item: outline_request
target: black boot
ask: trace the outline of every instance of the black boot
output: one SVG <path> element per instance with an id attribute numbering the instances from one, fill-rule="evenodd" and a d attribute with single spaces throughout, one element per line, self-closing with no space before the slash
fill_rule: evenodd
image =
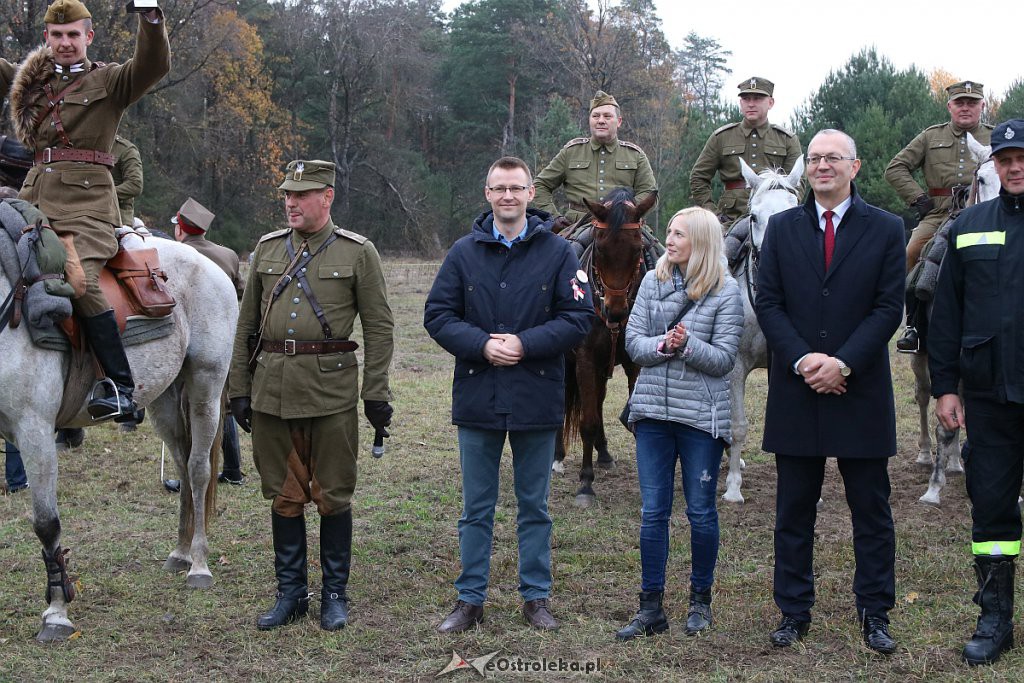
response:
<path id="1" fill-rule="evenodd" d="M 343 512 L 321 517 L 321 526 L 320 549 L 323 580 L 321 607 L 321 628 L 330 632 L 346 627 L 348 614 L 348 602 L 346 591 L 350 570 L 352 535 L 352 519 L 351 508 Z"/>
<path id="2" fill-rule="evenodd" d="M 96 383 L 87 410 L 95 421 L 112 418 L 134 419 L 137 406 L 132 398 L 135 385 L 130 366 L 126 356 L 113 310 L 109 310 L 96 316 L 80 319 L 88 342 L 94 355 L 104 371 L 107 378 Z"/>
<path id="3" fill-rule="evenodd" d="M 990 664 L 998 660 L 1001 654 L 1013 646 L 1014 561 L 1014 557 L 980 555 L 975 557 L 975 569 L 979 588 L 972 600 L 982 608 L 975 631 L 963 650 L 962 657 L 969 665 Z"/>
<path id="4" fill-rule="evenodd" d="M 686 635 L 695 635 L 709 628 L 712 623 L 712 615 L 711 606 L 712 598 L 710 589 L 703 592 L 694 591 L 691 587 L 688 616 L 685 629 Z"/>
<path id="5" fill-rule="evenodd" d="M 639 609 L 629 624 L 616 633 L 616 640 L 625 641 L 641 636 L 648 636 L 663 632 L 669 628 L 669 624 L 662 607 L 663 591 L 646 591 L 639 594 Z"/>
<path id="6" fill-rule="evenodd" d="M 307 581 L 307 549 L 304 517 L 285 517 L 272 511 L 272 529 L 275 558 L 275 571 L 278 583 L 278 589 L 276 603 L 272 609 L 258 617 L 257 628 L 261 630 L 269 630 L 292 622 L 307 613 L 309 603 Z"/>
<path id="7" fill-rule="evenodd" d="M 920 338 L 917 329 L 911 326 L 907 326 L 904 331 L 903 335 L 896 342 L 897 351 L 901 353 L 916 354 L 921 350 L 920 345 Z"/>

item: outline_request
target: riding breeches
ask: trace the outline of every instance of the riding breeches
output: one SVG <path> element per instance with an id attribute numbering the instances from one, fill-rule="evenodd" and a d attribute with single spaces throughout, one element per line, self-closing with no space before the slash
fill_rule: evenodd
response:
<path id="1" fill-rule="evenodd" d="M 70 237 L 75 254 L 69 253 L 69 265 L 74 261 L 75 255 L 84 272 L 85 292 L 81 297 L 72 298 L 72 306 L 79 316 L 92 317 L 100 314 L 112 308 L 99 287 L 99 276 L 106 263 L 117 253 L 118 247 L 114 226 L 89 216 L 82 216 L 74 218 L 52 221 L 52 227 L 56 233 L 64 239 L 67 247 L 67 238 Z"/>
<path id="2" fill-rule="evenodd" d="M 913 230 L 906 248 L 906 267 L 908 274 L 917 262 L 925 246 L 949 217 L 945 212 L 932 212 L 924 217 Z"/>
<path id="3" fill-rule="evenodd" d="M 357 478 L 358 420 L 355 407 L 349 410 L 319 417 L 286 420 L 267 413 L 254 411 L 252 419 L 252 439 L 254 463 L 261 477 L 262 492 L 265 498 L 273 500 L 273 511 L 285 517 L 302 516 L 305 504 L 315 502 L 322 517 L 349 509 Z"/>

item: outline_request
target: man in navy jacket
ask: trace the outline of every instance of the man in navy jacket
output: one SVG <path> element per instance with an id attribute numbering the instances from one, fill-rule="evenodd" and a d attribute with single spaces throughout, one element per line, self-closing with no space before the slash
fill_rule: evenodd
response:
<path id="1" fill-rule="evenodd" d="M 853 181 L 860 167 L 853 139 L 838 130 L 822 130 L 810 141 L 805 172 L 813 191 L 804 204 L 771 217 L 762 246 L 755 310 L 771 354 L 763 449 L 776 454 L 777 476 L 774 595 L 783 619 L 770 638 L 774 646 L 787 647 L 807 634 L 814 602 L 813 550 L 816 504 L 820 496 L 826 458 L 836 457 L 852 518 L 856 568 L 852 587 L 866 645 L 887 655 L 897 647 L 888 632 L 888 613 L 895 601 L 895 536 L 889 500 L 888 458 L 896 454 L 894 402 L 887 345 L 902 320 L 904 276 L 904 245 L 902 220 L 868 204 L 858 196 Z"/>
<path id="2" fill-rule="evenodd" d="M 549 630 L 558 626 L 547 605 L 551 584 L 551 519 L 546 509 L 556 437 L 564 416 L 564 354 L 583 340 L 592 323 L 593 308 L 589 289 L 570 244 L 550 231 L 550 215 L 527 207 L 535 192 L 529 167 L 517 157 L 503 157 L 490 166 L 484 193 L 492 209 L 476 218 L 471 233 L 455 242 L 440 269 L 426 301 L 424 324 L 431 337 L 456 358 L 453 386 L 452 421 L 458 428 L 464 504 L 458 526 L 462 572 L 455 582 L 459 601 L 437 630 L 443 633 L 463 632 L 481 621 L 487 590 L 500 461 L 507 433 L 513 455 L 514 485 L 518 504 L 519 574 L 524 617 L 532 627 Z"/>

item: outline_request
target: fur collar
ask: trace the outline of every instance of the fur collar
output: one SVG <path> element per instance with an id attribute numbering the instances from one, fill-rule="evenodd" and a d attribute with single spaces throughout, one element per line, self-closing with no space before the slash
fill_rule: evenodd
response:
<path id="1" fill-rule="evenodd" d="M 51 48 L 45 45 L 41 45 L 28 54 L 19 66 L 9 92 L 10 108 L 10 118 L 16 137 L 31 150 L 35 148 L 36 129 L 35 121 L 48 103 L 42 88 L 53 76 L 55 72 Z"/>

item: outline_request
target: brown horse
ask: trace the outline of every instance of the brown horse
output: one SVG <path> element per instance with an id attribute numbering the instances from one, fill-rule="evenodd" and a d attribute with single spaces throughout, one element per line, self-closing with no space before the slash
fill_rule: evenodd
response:
<path id="1" fill-rule="evenodd" d="M 633 190 L 617 187 L 609 193 L 604 203 L 585 201 L 593 217 L 593 242 L 581 256 L 581 265 L 592 285 L 596 317 L 591 330 L 583 342 L 566 356 L 565 422 L 556 446 L 554 470 L 561 473 L 568 442 L 578 434 L 583 442 L 583 458 L 575 504 L 587 508 L 595 501 L 593 458 L 594 448 L 598 450 L 598 465 L 607 469 L 614 467 L 614 460 L 608 452 L 603 420 L 603 409 L 608 379 L 612 376 L 615 365 L 621 365 L 626 374 L 631 394 L 639 371 L 625 352 L 625 326 L 644 272 L 643 243 L 641 232 L 642 216 L 656 203 L 656 195 L 652 194 L 635 204 Z"/>

